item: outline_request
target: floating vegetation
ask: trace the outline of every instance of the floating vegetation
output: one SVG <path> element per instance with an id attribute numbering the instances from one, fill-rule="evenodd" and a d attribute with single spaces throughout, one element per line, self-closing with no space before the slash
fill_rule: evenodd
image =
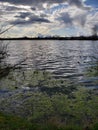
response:
<path id="1" fill-rule="evenodd" d="M 3 78 L 0 82 L 1 86 L 0 84 L 1 90 L 2 88 L 15 90 L 16 89 L 25 89 L 35 91 L 47 92 L 46 93 L 51 95 L 52 94 L 56 93 L 57 92 L 66 93 L 70 93 L 76 88 L 75 85 L 74 85 L 67 79 L 55 79 L 53 75 L 49 72 L 45 71 L 40 71 L 37 70 L 33 71 L 22 71 L 24 72 L 19 71 L 12 73 L 10 73 L 8 77 L 4 79 Z"/>
<path id="2" fill-rule="evenodd" d="M 57 130 L 60 130 L 58 126 L 62 127 L 61 126 L 67 129 L 67 126 L 71 125 L 75 127 L 71 127 L 73 128 L 77 128 L 74 130 L 80 130 L 84 128 L 89 126 L 91 128 L 94 124 L 98 122 L 98 118 L 97 120 L 98 114 L 98 90 L 96 89 L 88 89 L 82 86 L 77 85 L 79 84 L 74 84 L 70 81 L 66 79 L 55 79 L 53 75 L 50 73 L 45 71 L 41 71 L 35 70 L 37 71 L 30 71 L 20 72 L 10 73 L 10 74 L 6 79 L 2 79 L 0 82 L 0 86 L 2 91 L 0 97 L 0 111 L 6 113 L 11 114 L 15 116 L 18 116 L 25 119 L 31 123 L 36 123 L 40 124 L 41 123 L 46 122 L 46 124 L 51 122 L 56 125 Z M 3 91 L 2 88 L 4 89 L 4 88 L 10 91 Z M 44 128 L 41 125 L 42 129 Z M 51 125 L 49 125 L 50 129 Z M 25 126 L 24 130 L 25 130 L 26 126 Z M 79 129 L 80 126 L 81 129 Z M 70 129 L 69 127 L 68 130 Z"/>
<path id="3" fill-rule="evenodd" d="M 86 82 L 89 82 L 91 87 L 92 85 L 94 88 L 94 86 L 98 88 L 98 62 L 96 62 L 96 64 L 88 68 L 86 74 Z"/>

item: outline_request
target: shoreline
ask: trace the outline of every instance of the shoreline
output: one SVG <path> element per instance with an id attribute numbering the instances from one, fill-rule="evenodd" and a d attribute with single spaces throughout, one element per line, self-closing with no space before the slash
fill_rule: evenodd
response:
<path id="1" fill-rule="evenodd" d="M 16 37 L 12 38 L 0 38 L 0 40 L 90 40 L 94 41 L 98 40 L 98 37 L 94 37 L 93 36 L 89 37 L 47 37 L 43 38 L 37 37 L 38 38 L 34 37 L 35 38 L 24 37 L 14 38 Z"/>

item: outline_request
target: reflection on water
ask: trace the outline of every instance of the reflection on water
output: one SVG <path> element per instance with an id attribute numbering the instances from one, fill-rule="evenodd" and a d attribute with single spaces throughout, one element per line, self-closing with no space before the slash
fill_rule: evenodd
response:
<path id="1" fill-rule="evenodd" d="M 53 41 L 46 40 L 42 41 L 11 41 L 11 42 L 8 47 L 8 48 L 10 55 L 10 56 L 7 62 L 13 64 L 19 61 L 20 60 L 25 59 L 27 56 L 27 59 L 22 65 L 23 68 L 28 69 L 32 68 L 34 69 L 47 70 L 55 74 L 55 77 L 64 77 L 72 79 L 74 81 L 78 79 L 79 82 L 81 83 L 85 83 L 87 87 L 88 86 L 98 86 L 98 84 L 95 85 L 91 82 L 93 82 L 92 78 L 87 78 L 84 72 L 91 66 L 93 66 L 98 58 L 98 41 Z M 94 77 L 93 75 L 94 82 L 98 80 L 98 77 Z"/>

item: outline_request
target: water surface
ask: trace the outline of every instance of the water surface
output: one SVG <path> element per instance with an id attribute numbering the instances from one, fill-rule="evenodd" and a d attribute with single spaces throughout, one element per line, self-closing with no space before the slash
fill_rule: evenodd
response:
<path id="1" fill-rule="evenodd" d="M 84 86 L 94 87 L 98 87 L 97 80 L 98 80 L 98 76 L 92 75 L 91 77 L 87 77 L 86 75 L 87 71 L 91 66 L 95 66 L 98 58 L 98 41 L 62 41 L 56 40 L 58 41 L 46 40 L 38 40 L 32 41 L 26 40 L 28 41 L 11 41 L 8 47 L 8 50 L 10 55 L 7 61 L 8 62 L 12 64 L 14 64 L 26 58 L 28 59 L 21 65 L 24 69 L 33 69 L 46 70 L 52 72 L 55 76 L 57 78 L 61 77 L 70 79 L 74 82 L 84 83 L 86 85 Z"/>

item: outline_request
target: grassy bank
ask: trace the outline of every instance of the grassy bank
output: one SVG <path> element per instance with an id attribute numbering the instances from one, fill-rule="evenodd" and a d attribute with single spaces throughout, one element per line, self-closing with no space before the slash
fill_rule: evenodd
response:
<path id="1" fill-rule="evenodd" d="M 80 88 L 73 93 L 69 95 L 71 96 L 65 94 L 59 93 L 59 92 L 52 95 L 51 96 L 46 93 L 36 92 L 33 93 L 31 92 L 22 93 L 22 92 L 15 94 L 11 96 L 7 99 L 3 99 L 0 103 L 0 109 L 4 114 L 0 114 L 0 125 L 1 129 L 0 130 L 16 130 L 22 130 L 20 129 L 27 130 L 53 130 L 84 130 L 84 128 L 88 127 L 92 130 L 97 130 L 98 127 L 97 127 L 98 119 L 97 120 L 98 114 L 98 98 L 96 90 L 91 91 L 90 89 L 89 91 L 84 88 Z"/>
<path id="2" fill-rule="evenodd" d="M 71 125 L 71 124 L 66 126 L 66 125 L 63 124 L 63 125 L 58 124 L 56 121 L 56 118 L 55 120 L 51 122 L 52 121 L 45 122 L 41 124 L 37 124 L 36 122 L 36 124 L 28 121 L 28 120 L 20 118 L 20 117 L 15 116 L 11 115 L 7 115 L 0 113 L 0 130 L 98 130 L 98 124 L 96 123 L 91 126 L 83 128 L 82 126 L 76 125 Z"/>

